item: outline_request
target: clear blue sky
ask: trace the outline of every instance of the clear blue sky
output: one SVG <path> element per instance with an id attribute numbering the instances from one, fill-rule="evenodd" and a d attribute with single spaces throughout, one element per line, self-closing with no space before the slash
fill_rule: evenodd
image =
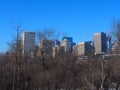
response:
<path id="1" fill-rule="evenodd" d="M 64 33 L 69 36 L 73 37 L 74 41 L 78 43 L 79 42 L 91 40 L 93 39 L 93 34 L 97 32 L 103 31 L 104 32 L 109 32 L 110 28 L 110 25 L 113 18 L 119 19 L 120 15 L 120 0 L 0 0 L 0 52 L 6 51 L 8 49 L 7 42 L 11 41 L 12 40 L 12 36 L 14 36 L 15 32 L 13 26 L 13 25 L 22 24 L 22 28 L 24 29 L 36 31 L 46 28 L 51 29 L 51 28 L 55 29 L 60 32 Z"/>

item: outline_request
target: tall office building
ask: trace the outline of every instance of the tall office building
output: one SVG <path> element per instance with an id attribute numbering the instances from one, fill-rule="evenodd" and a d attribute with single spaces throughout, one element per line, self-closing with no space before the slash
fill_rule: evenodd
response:
<path id="1" fill-rule="evenodd" d="M 63 39 L 63 41 L 66 40 L 69 42 L 69 52 L 72 52 L 72 46 L 76 43 L 73 43 L 73 38 L 71 37 L 63 37 L 62 41 Z"/>
<path id="2" fill-rule="evenodd" d="M 42 39 L 40 42 L 40 56 L 44 55 L 46 59 L 47 58 L 52 57 L 52 48 L 53 44 L 54 44 L 52 40 L 48 40 Z"/>
<path id="3" fill-rule="evenodd" d="M 65 51 L 64 47 L 60 46 L 55 46 L 54 48 L 53 46 L 52 52 L 52 56 L 55 57 L 58 55 L 59 56 L 64 55 L 65 52 L 64 49 Z"/>
<path id="4" fill-rule="evenodd" d="M 102 32 L 98 33 L 95 33 L 94 36 L 94 41 L 95 53 L 98 54 L 102 52 L 105 52 L 106 54 L 107 50 L 107 40 L 106 33 Z"/>
<path id="5" fill-rule="evenodd" d="M 33 32 L 23 31 L 22 34 L 22 46 L 23 50 L 22 48 L 23 55 L 25 53 L 29 53 L 33 51 L 35 46 L 35 32 Z"/>
<path id="6" fill-rule="evenodd" d="M 59 42 L 56 38 L 56 40 L 53 40 L 53 47 L 60 46 L 60 40 Z"/>
<path id="7" fill-rule="evenodd" d="M 77 48 L 78 56 L 86 56 L 90 55 L 93 49 L 93 48 L 90 41 L 86 42 L 83 42 L 79 43 Z"/>
<path id="8" fill-rule="evenodd" d="M 64 51 L 66 52 L 70 52 L 71 50 L 71 42 L 70 42 L 66 39 L 65 39 L 62 41 L 61 42 L 60 46 L 63 47 L 64 47 Z"/>
<path id="9" fill-rule="evenodd" d="M 71 37 L 63 37 L 62 41 L 63 40 L 65 39 L 68 40 L 69 42 L 73 42 L 73 38 Z"/>
<path id="10" fill-rule="evenodd" d="M 71 48 L 73 49 L 72 52 L 74 56 L 78 56 L 78 52 L 77 48 L 78 50 L 78 45 L 75 45 Z"/>

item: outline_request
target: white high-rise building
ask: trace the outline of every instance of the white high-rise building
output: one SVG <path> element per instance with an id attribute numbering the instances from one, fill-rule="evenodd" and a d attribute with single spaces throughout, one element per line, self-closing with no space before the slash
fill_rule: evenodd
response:
<path id="1" fill-rule="evenodd" d="M 22 34 L 22 46 L 23 50 L 22 48 L 23 55 L 25 53 L 29 53 L 33 51 L 35 46 L 35 32 L 33 32 L 23 31 Z"/>
<path id="2" fill-rule="evenodd" d="M 71 43 L 66 39 L 65 39 L 61 42 L 60 46 L 64 47 L 65 51 L 64 49 L 65 52 L 70 52 L 71 50 Z"/>

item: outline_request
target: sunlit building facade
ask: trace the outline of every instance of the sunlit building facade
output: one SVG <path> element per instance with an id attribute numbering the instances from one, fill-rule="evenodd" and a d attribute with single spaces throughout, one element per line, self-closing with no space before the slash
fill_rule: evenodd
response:
<path id="1" fill-rule="evenodd" d="M 107 40 L 106 33 L 102 32 L 98 33 L 95 33 L 94 36 L 94 40 L 95 54 L 97 54 L 102 52 L 106 53 L 107 51 Z"/>

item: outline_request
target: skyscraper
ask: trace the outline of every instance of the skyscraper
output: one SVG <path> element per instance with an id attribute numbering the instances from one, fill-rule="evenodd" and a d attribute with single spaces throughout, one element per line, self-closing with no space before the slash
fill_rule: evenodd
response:
<path id="1" fill-rule="evenodd" d="M 70 50 L 67 51 L 72 52 L 72 46 L 76 43 L 73 43 L 73 38 L 71 37 L 63 37 L 62 42 L 63 43 L 64 42 L 65 43 L 66 41 L 66 45 L 68 45 L 68 47 L 66 47 Z M 68 44 L 67 43 L 68 41 Z M 64 46 L 64 45 L 63 44 L 63 46 Z M 65 49 L 65 51 L 66 51 L 66 50 Z"/>
<path id="2" fill-rule="evenodd" d="M 105 52 L 107 52 L 107 40 L 106 33 L 102 32 L 98 33 L 95 33 L 94 36 L 94 41 L 95 53 L 97 54 L 103 52 L 107 53 Z"/>
<path id="3" fill-rule="evenodd" d="M 77 48 L 78 50 L 78 45 L 75 45 L 71 48 L 73 49 L 72 52 L 74 56 L 78 56 L 78 52 Z"/>
<path id="4" fill-rule="evenodd" d="M 44 57 L 47 58 L 52 57 L 52 51 L 53 41 L 51 40 L 42 39 L 40 42 L 40 56 L 43 56 L 44 53 Z"/>
<path id="5" fill-rule="evenodd" d="M 78 56 L 86 56 L 90 55 L 93 49 L 92 44 L 91 46 L 91 41 L 87 41 L 89 42 L 83 42 L 79 43 L 77 48 L 78 54 Z"/>
<path id="6" fill-rule="evenodd" d="M 59 42 L 56 38 L 56 40 L 53 40 L 53 47 L 60 46 L 60 40 Z"/>
<path id="7" fill-rule="evenodd" d="M 66 39 L 70 42 L 73 42 L 73 38 L 71 37 L 63 37 L 62 41 L 63 40 Z"/>
<path id="8" fill-rule="evenodd" d="M 23 55 L 25 53 L 29 53 L 33 51 L 35 46 L 35 32 L 33 32 L 23 31 L 22 34 L 22 46 L 23 50 L 22 48 Z"/>
<path id="9" fill-rule="evenodd" d="M 52 52 L 52 56 L 55 57 L 58 55 L 59 56 L 66 54 L 65 53 L 64 49 L 65 51 L 64 47 L 60 46 L 55 46 L 54 48 L 53 46 Z"/>
<path id="10" fill-rule="evenodd" d="M 71 42 L 70 42 L 66 39 L 65 39 L 62 41 L 61 42 L 60 46 L 64 47 L 65 51 L 64 49 L 65 52 L 70 52 L 71 50 Z"/>

